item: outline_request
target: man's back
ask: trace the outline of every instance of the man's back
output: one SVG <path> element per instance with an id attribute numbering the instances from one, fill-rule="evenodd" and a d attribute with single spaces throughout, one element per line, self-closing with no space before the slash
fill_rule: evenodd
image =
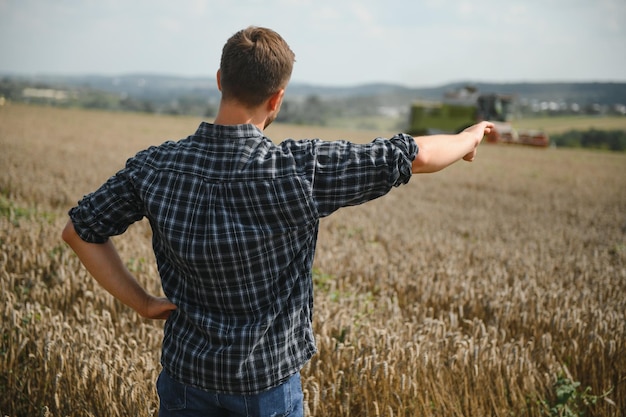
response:
<path id="1" fill-rule="evenodd" d="M 71 213 L 76 229 L 105 237 L 124 231 L 130 222 L 146 215 L 153 228 L 153 245 L 165 294 L 177 307 L 166 324 L 162 363 L 171 376 L 183 382 L 216 391 L 235 392 L 257 392 L 277 384 L 297 371 L 316 352 L 312 331 L 313 298 L 311 276 L 319 219 L 342 206 L 356 204 L 376 198 L 409 179 L 412 156 L 416 151 L 414 141 L 405 135 L 361 145 L 314 140 L 288 141 L 275 145 L 252 125 L 223 126 L 203 123 L 195 134 L 183 140 L 149 148 L 129 160 L 126 167 L 108 181 L 107 185 L 89 196 Z"/>

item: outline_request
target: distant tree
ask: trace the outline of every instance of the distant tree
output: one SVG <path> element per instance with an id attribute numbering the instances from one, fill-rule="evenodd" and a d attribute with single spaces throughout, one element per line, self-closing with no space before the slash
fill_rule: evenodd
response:
<path id="1" fill-rule="evenodd" d="M 82 107 L 90 109 L 113 109 L 116 105 L 110 95 L 104 93 L 92 92 L 84 97 L 82 101 Z"/>
<path id="2" fill-rule="evenodd" d="M 558 147 L 580 147 L 590 149 L 604 149 L 614 151 L 626 151 L 626 131 L 620 130 L 606 130 L 590 129 L 585 131 L 575 130 L 568 131 L 564 133 L 551 136 L 551 141 Z"/>
<path id="3" fill-rule="evenodd" d="M 0 96 L 4 97 L 9 100 L 13 100 L 18 101 L 21 97 L 22 91 L 28 84 L 11 79 L 7 77 L 5 77 L 0 80 Z"/>
<path id="4" fill-rule="evenodd" d="M 205 110 L 203 116 L 203 117 L 210 118 L 214 118 L 217 114 L 217 107 L 211 103 L 209 103 L 209 104 L 205 106 Z"/>
<path id="5" fill-rule="evenodd" d="M 289 100 L 284 101 L 277 119 L 278 122 L 298 124 L 309 125 L 326 125 L 330 117 L 338 112 L 331 102 L 322 100 L 318 95 L 309 95 L 301 102 Z"/>
<path id="6" fill-rule="evenodd" d="M 119 104 L 120 110 L 127 111 L 135 112 L 154 113 L 154 106 L 150 101 L 146 100 L 142 100 L 136 99 L 129 97 L 125 97 L 120 100 Z"/>

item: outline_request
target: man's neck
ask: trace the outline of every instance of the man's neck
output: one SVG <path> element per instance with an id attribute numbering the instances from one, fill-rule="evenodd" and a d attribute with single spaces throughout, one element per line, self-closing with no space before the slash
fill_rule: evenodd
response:
<path id="1" fill-rule="evenodd" d="M 215 124 L 224 125 L 252 124 L 258 127 L 260 130 L 264 130 L 268 115 L 259 108 L 255 109 L 251 109 L 234 102 L 222 100 L 216 117 L 214 121 Z"/>

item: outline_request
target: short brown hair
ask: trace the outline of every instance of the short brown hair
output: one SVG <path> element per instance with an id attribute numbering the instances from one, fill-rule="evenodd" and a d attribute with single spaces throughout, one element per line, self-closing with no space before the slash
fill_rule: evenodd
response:
<path id="1" fill-rule="evenodd" d="M 254 107 L 259 105 L 279 90 L 286 87 L 291 75 L 295 59 L 295 55 L 281 36 L 271 29 L 251 26 L 238 32 L 231 37 L 223 47 L 220 66 L 222 95 L 224 99 L 234 99 L 247 106 Z"/>

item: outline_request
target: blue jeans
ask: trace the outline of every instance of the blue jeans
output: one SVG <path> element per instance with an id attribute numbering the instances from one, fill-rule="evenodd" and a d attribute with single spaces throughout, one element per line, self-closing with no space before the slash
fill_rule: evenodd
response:
<path id="1" fill-rule="evenodd" d="M 224 394 L 203 390 L 178 382 L 162 371 L 157 381 L 157 389 L 160 399 L 159 417 L 280 417 L 284 416 L 295 417 L 303 417 L 303 396 L 299 372 L 279 386 L 255 395 Z"/>

